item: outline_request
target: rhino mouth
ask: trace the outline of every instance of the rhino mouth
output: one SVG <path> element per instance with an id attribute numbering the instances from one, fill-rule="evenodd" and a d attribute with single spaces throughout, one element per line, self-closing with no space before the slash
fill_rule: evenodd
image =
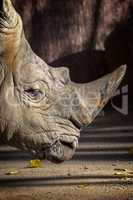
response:
<path id="1" fill-rule="evenodd" d="M 55 139 L 53 143 L 48 147 L 45 149 L 44 153 L 44 157 L 48 160 L 55 163 L 60 163 L 67 160 L 70 160 L 73 156 L 75 152 L 78 145 L 78 139 L 80 135 L 80 132 L 78 128 L 72 124 L 73 126 L 73 131 L 68 125 L 63 127 L 65 128 L 60 130 L 63 132 L 66 128 L 68 130 L 64 133 L 60 134 L 59 138 Z"/>
<path id="2" fill-rule="evenodd" d="M 80 129 L 74 124 L 71 121 L 67 120 L 66 123 L 63 124 L 63 126 L 59 127 L 59 121 L 58 124 L 58 130 L 52 130 L 51 135 L 53 135 L 53 140 L 53 142 L 45 147 L 41 149 L 40 148 L 40 153 L 41 157 L 46 159 L 52 162 L 56 163 L 60 163 L 64 161 L 70 160 L 73 156 L 78 146 L 78 140 L 80 136 Z M 54 136 L 57 132 L 57 137 Z M 62 121 L 60 120 L 61 125 L 62 125 Z"/>
<path id="3" fill-rule="evenodd" d="M 53 135 L 51 132 L 51 136 L 52 134 L 54 138 L 52 144 L 51 144 L 43 150 L 44 154 L 43 152 L 44 159 L 45 158 L 50 161 L 56 163 L 60 163 L 67 160 L 70 160 L 73 156 L 75 152 L 78 145 L 78 140 L 80 136 L 80 129 L 70 118 L 69 120 L 61 119 L 60 117 L 56 117 L 56 124 L 53 126 L 58 127 L 57 129 L 53 130 Z M 57 137 L 54 136 L 55 132 L 57 136 Z"/>
<path id="4" fill-rule="evenodd" d="M 69 140 L 65 140 L 67 139 L 65 138 L 69 136 L 62 136 L 62 137 L 49 147 L 46 149 L 44 155 L 46 159 L 52 162 L 56 163 L 60 163 L 67 160 L 70 160 L 73 156 L 77 147 L 78 143 L 78 138 L 76 136 L 72 136 L 71 135 L 72 139 L 68 141 Z"/>
<path id="5" fill-rule="evenodd" d="M 32 138 L 30 137 L 23 138 L 23 143 L 21 143 L 26 145 L 20 147 L 25 151 L 29 150 L 27 151 L 35 158 L 43 159 L 47 159 L 49 161 L 56 163 L 60 163 L 64 161 L 70 160 L 73 156 L 78 146 L 78 140 L 80 136 L 80 129 L 75 126 L 74 125 L 70 120 L 61 119 L 57 117 L 56 118 L 56 123 L 49 123 L 49 125 L 47 125 L 51 128 L 46 130 L 46 128 L 42 127 L 38 133 L 37 135 L 35 130 L 33 131 L 35 131 Z M 22 141 L 22 134 L 20 134 L 19 135 Z M 17 146 L 18 142 L 14 145 Z M 18 134 L 16 134 L 16 137 L 18 137 Z M 23 131 L 21 129 L 20 133 Z M 26 132 L 27 134 L 27 129 Z M 24 133 L 23 136 L 25 135 Z M 14 140 L 17 141 L 19 140 Z"/>

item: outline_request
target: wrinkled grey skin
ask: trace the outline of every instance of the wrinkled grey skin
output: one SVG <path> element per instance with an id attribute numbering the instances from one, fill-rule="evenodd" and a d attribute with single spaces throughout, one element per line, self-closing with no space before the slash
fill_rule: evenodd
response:
<path id="1" fill-rule="evenodd" d="M 25 37 L 21 19 L 15 10 L 10 0 L 2 0 L 0 4 L 0 84 L 0 131 L 1 141 L 37 155 L 46 158 L 51 161 L 56 162 L 61 162 L 72 158 L 78 144 L 78 138 L 80 135 L 80 128 L 84 125 L 89 125 L 114 93 L 121 81 L 125 73 L 126 67 L 124 66 L 119 68 L 114 72 L 105 76 L 98 80 L 87 84 L 78 84 L 71 82 L 68 69 L 64 67 L 57 68 L 55 69 L 49 66 L 32 51 Z"/>

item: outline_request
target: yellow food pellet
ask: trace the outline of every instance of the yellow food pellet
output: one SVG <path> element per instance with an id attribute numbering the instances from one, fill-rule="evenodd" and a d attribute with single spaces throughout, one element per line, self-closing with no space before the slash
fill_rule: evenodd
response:
<path id="1" fill-rule="evenodd" d="M 7 175 L 15 175 L 19 173 L 19 171 L 17 170 L 12 170 L 14 171 L 10 171 L 5 174 Z"/>
<path id="2" fill-rule="evenodd" d="M 38 159 L 34 160 L 30 160 L 29 163 L 29 167 L 32 168 L 37 168 L 41 167 L 41 161 Z"/>
<path id="3" fill-rule="evenodd" d="M 79 188 L 84 189 L 90 185 L 87 183 L 86 184 L 82 184 L 78 185 Z"/>

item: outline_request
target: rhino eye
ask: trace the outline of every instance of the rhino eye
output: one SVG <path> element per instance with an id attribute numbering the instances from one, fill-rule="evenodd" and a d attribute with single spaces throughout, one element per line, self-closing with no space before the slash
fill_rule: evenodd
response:
<path id="1" fill-rule="evenodd" d="M 29 88 L 30 89 L 26 89 L 25 92 L 32 96 L 38 96 L 39 93 L 40 95 L 41 91 L 37 89 Z"/>
<path id="2" fill-rule="evenodd" d="M 25 94 L 33 100 L 37 100 L 41 99 L 43 95 L 41 90 L 32 88 L 27 88 L 29 89 L 25 89 L 24 92 Z"/>

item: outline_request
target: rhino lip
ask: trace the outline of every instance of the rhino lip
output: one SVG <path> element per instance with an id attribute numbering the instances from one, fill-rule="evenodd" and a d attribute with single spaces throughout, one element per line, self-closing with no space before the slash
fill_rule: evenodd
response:
<path id="1" fill-rule="evenodd" d="M 46 149 L 44 154 L 46 159 L 52 162 L 56 163 L 60 163 L 66 160 L 68 160 L 72 158 L 75 152 L 76 148 L 78 144 L 78 139 L 75 135 L 75 137 L 73 137 L 73 141 L 67 141 L 64 139 L 60 139 L 58 140 L 48 148 Z"/>
<path id="2" fill-rule="evenodd" d="M 70 120 L 73 125 L 78 129 L 82 128 L 81 127 L 81 123 L 80 123 L 75 119 L 72 117 L 71 116 Z"/>

